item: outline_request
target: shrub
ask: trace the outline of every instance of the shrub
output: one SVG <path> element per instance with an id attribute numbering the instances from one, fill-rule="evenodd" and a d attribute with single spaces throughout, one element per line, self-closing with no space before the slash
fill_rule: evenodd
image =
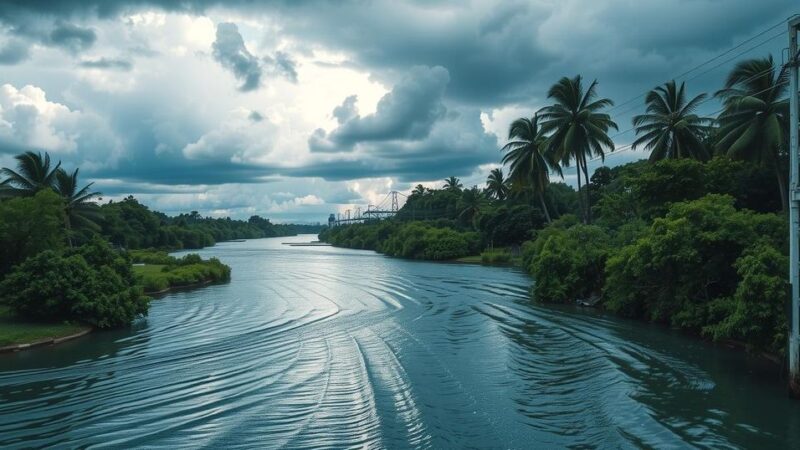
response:
<path id="1" fill-rule="evenodd" d="M 534 294 L 537 300 L 547 302 L 571 302 L 578 298 L 584 298 L 599 293 L 603 285 L 605 262 L 610 250 L 609 242 L 610 238 L 602 228 L 590 225 L 575 225 L 566 229 L 554 227 L 543 230 L 538 235 L 536 241 L 524 247 L 525 261 L 529 261 L 528 270 L 534 278 Z"/>
<path id="2" fill-rule="evenodd" d="M 44 251 L 20 264 L 0 283 L 0 298 L 18 314 L 35 319 L 53 321 L 75 321 L 87 323 L 102 328 L 126 325 L 132 322 L 136 317 L 147 313 L 149 299 L 142 294 L 141 287 L 135 285 L 130 269 L 130 261 L 114 251 L 103 240 L 95 239 L 90 243 L 64 255 L 51 250 Z"/>
<path id="3" fill-rule="evenodd" d="M 756 265 L 752 256 L 739 260 L 745 250 L 755 241 L 776 249 L 773 253 L 760 250 L 762 255 L 777 254 L 785 243 L 785 222 L 775 214 L 758 214 L 747 210 L 736 211 L 733 197 L 712 194 L 697 200 L 673 204 L 665 217 L 656 219 L 646 232 L 632 244 L 624 247 L 609 259 L 606 269 L 606 282 L 604 290 L 606 305 L 610 310 L 632 317 L 642 317 L 652 321 L 665 323 L 699 332 L 705 327 L 718 321 L 726 322 L 723 304 L 729 303 L 725 298 L 735 298 L 739 283 L 749 267 Z M 708 331 L 723 336 L 721 325 Z M 747 291 L 739 293 L 739 303 L 744 301 Z M 756 281 L 754 277 L 747 284 L 752 287 Z"/>

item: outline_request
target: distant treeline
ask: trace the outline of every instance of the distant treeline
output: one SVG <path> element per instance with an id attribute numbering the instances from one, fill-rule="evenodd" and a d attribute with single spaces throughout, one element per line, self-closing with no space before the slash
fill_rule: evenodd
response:
<path id="1" fill-rule="evenodd" d="M 274 224 L 268 219 L 255 215 L 246 220 L 236 220 L 229 218 L 217 218 L 203 217 L 195 211 L 171 217 L 159 212 L 150 210 L 131 196 L 122 201 L 103 204 L 100 208 L 103 218 L 100 222 L 101 232 L 115 246 L 133 249 L 149 248 L 192 249 L 213 245 L 217 242 L 229 240 L 285 236 L 307 233 L 318 233 L 322 227 L 318 225 Z"/>

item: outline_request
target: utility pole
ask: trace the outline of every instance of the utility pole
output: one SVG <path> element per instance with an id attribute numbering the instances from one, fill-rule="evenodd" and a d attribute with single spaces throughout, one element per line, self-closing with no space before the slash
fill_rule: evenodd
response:
<path id="1" fill-rule="evenodd" d="M 789 148 L 790 160 L 790 203 L 789 207 L 790 245 L 790 270 L 791 296 L 791 308 L 789 320 L 789 335 L 788 339 L 789 357 L 789 388 L 792 395 L 800 397 L 800 250 L 798 241 L 800 230 L 800 148 L 798 144 L 798 124 L 800 120 L 798 113 L 798 31 L 800 31 L 800 17 L 794 17 L 788 21 L 789 43 L 789 58 L 788 65 L 790 72 L 790 86 L 789 90 L 790 106 L 790 118 L 789 122 L 790 134 Z"/>

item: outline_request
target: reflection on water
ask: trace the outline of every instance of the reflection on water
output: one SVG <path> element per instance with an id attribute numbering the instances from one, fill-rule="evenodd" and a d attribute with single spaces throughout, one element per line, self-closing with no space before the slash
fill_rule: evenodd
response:
<path id="1" fill-rule="evenodd" d="M 734 352 L 682 337 L 665 329 L 617 319 L 591 311 L 533 305 L 527 295 L 530 279 L 515 270 L 404 261 L 369 253 L 331 248 L 281 246 L 285 238 L 222 244 L 202 251 L 203 256 L 217 256 L 233 267 L 232 283 L 172 294 L 154 302 L 149 317 L 129 330 L 94 334 L 56 347 L 0 356 L 0 448 L 57 446 L 70 448 L 102 444 L 120 447 L 394 448 L 519 448 L 698 447 L 800 448 L 800 404 L 787 399 L 773 371 Z"/>

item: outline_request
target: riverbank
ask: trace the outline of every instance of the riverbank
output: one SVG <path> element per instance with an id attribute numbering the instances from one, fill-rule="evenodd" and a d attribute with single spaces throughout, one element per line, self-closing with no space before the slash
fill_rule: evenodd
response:
<path id="1" fill-rule="evenodd" d="M 17 351 L 42 345 L 55 344 L 82 336 L 92 331 L 92 327 L 80 324 L 58 323 L 37 322 L 24 319 L 14 315 L 8 307 L 0 306 L 0 353 Z"/>

